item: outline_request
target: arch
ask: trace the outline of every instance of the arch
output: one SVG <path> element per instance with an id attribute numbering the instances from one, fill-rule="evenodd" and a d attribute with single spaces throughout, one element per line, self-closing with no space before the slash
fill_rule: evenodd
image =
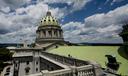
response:
<path id="1" fill-rule="evenodd" d="M 48 33 L 51 38 L 52 36 L 52 31 L 50 30 L 49 29 Z"/>
<path id="2" fill-rule="evenodd" d="M 44 30 L 43 33 L 44 39 L 46 36 L 46 32 Z"/>
<path id="3" fill-rule="evenodd" d="M 54 30 L 54 36 L 57 37 L 57 30 Z"/>

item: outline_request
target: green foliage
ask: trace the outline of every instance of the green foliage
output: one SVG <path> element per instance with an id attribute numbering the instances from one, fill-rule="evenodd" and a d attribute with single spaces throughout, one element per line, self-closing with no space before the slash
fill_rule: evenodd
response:
<path id="1" fill-rule="evenodd" d="M 128 57 L 128 42 L 126 46 L 124 46 L 125 50 L 125 51 Z"/>
<path id="2" fill-rule="evenodd" d="M 12 56 L 13 52 L 12 54 L 8 49 L 4 48 L 0 48 L 0 73 L 2 71 L 5 66 L 10 65 L 7 63 L 3 63 L 10 60 L 12 60 Z"/>
<path id="3" fill-rule="evenodd" d="M 121 50 L 126 53 L 127 57 L 128 55 L 128 43 L 126 44 L 122 46 L 121 45 Z"/>
<path id="4" fill-rule="evenodd" d="M 10 64 L 6 63 L 0 62 L 0 73 L 3 69 L 3 68 L 7 66 L 8 65 Z"/>
<path id="5" fill-rule="evenodd" d="M 10 51 L 9 50 L 4 48 L 0 48 L 0 62 L 2 62 L 7 61 L 12 59 L 12 54 L 14 53 L 10 53 Z"/>

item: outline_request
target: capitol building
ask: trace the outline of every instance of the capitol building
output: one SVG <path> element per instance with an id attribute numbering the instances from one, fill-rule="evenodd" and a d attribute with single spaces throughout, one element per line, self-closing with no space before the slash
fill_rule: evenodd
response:
<path id="1" fill-rule="evenodd" d="M 52 12 L 48 11 L 47 11 L 46 15 L 42 18 L 41 19 L 38 24 L 38 28 L 36 31 L 36 37 L 34 47 L 27 47 L 27 46 L 25 43 L 23 47 L 12 49 L 9 50 L 12 52 L 14 52 L 13 57 L 12 65 L 11 65 L 5 69 L 9 69 L 11 70 L 9 75 L 5 75 L 4 73 L 4 76 L 115 76 L 117 75 L 112 75 L 105 72 L 105 70 L 103 70 L 100 64 L 92 60 L 84 60 L 78 59 L 74 57 L 73 57 L 69 54 L 68 56 L 64 56 L 56 54 L 50 53 L 49 50 L 52 50 L 57 48 L 61 46 L 66 46 L 68 47 L 69 42 L 64 41 L 63 35 L 63 31 L 58 21 L 55 17 L 52 16 Z"/>

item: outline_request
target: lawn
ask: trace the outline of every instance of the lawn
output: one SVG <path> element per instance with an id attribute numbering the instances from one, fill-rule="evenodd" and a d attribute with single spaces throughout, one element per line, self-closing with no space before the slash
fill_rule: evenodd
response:
<path id="1" fill-rule="evenodd" d="M 121 63 L 120 67 L 118 71 L 119 74 L 128 75 L 128 60 L 125 59 L 119 55 L 117 49 L 118 51 L 119 46 L 61 46 L 58 48 L 56 48 L 49 51 L 51 53 L 59 54 L 61 55 L 68 56 L 69 53 L 72 57 L 73 57 L 84 60 L 93 60 L 101 64 L 102 67 L 105 67 L 105 63 L 107 60 L 108 59 L 104 56 L 108 54 L 116 56 L 118 62 L 122 62 Z"/>

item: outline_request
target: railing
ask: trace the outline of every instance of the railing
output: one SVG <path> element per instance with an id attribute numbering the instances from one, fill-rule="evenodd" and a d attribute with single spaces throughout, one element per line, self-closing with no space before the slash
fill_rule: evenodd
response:
<path id="1" fill-rule="evenodd" d="M 42 71 L 42 74 L 44 74 L 44 76 L 48 76 L 46 75 L 53 76 L 95 76 L 95 74 L 92 66 L 90 65 L 86 65 L 88 66 L 84 66 L 78 67 L 73 66 L 69 69 L 65 69 L 56 71 L 50 71 L 52 72 L 44 71 L 46 72 Z"/>
<path id="2" fill-rule="evenodd" d="M 70 66 L 82 66 L 90 64 L 88 61 L 85 61 L 77 59 L 70 57 L 63 56 L 55 54 L 48 53 L 46 52 L 42 52 L 42 56 L 43 55 L 52 59 L 54 59 L 54 60 L 67 65 Z"/>
<path id="3" fill-rule="evenodd" d="M 94 70 L 93 66 L 91 65 L 85 65 L 87 66 L 82 66 L 78 67 L 72 66 L 70 68 L 66 69 L 58 70 L 52 71 L 44 70 L 40 73 L 29 75 L 27 76 L 96 76 Z"/>
<path id="4" fill-rule="evenodd" d="M 63 63 L 64 64 L 66 64 L 70 67 L 68 68 L 67 68 L 59 70 L 50 71 L 46 70 L 42 70 L 41 73 L 40 73 L 29 75 L 27 76 L 101 76 L 102 72 L 101 67 L 96 63 L 94 63 L 90 62 L 77 59 L 63 56 L 58 55 L 45 52 L 42 52 L 42 56 L 43 55 L 50 58 L 55 60 L 55 61 Z"/>

